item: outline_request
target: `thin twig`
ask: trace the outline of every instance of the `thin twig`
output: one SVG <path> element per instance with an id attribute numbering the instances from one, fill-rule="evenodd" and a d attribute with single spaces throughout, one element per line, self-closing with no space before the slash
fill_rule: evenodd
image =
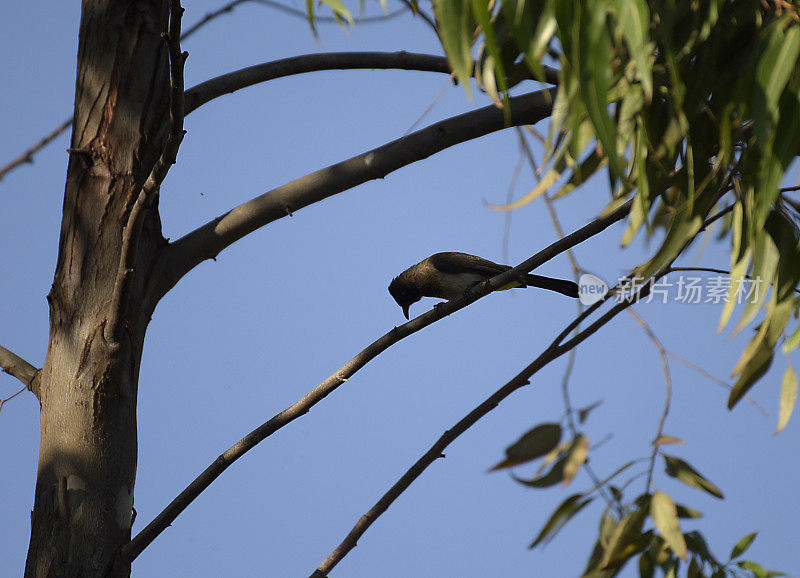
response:
<path id="1" fill-rule="evenodd" d="M 18 157 L 8 163 L 0 169 L 0 181 L 7 174 L 16 168 L 24 164 L 33 162 L 33 156 L 47 145 L 58 137 L 72 125 L 72 117 L 70 117 L 50 133 L 44 137 L 38 142 Z"/>
<path id="2" fill-rule="evenodd" d="M 628 215 L 631 203 L 627 203 L 609 215 L 598 219 L 557 241 L 522 263 L 476 288 L 468 294 L 440 305 L 402 325 L 393 329 L 372 343 L 299 400 L 248 434 L 222 454 L 187 486 L 179 495 L 122 549 L 121 556 L 124 561 L 131 562 L 166 528 L 220 475 L 238 459 L 269 436 L 289 423 L 305 414 L 378 355 L 402 339 L 457 311 L 546 262 L 572 247 L 598 234 Z"/>
<path id="3" fill-rule="evenodd" d="M 504 217 L 504 223 L 502 241 L 502 254 L 503 262 L 506 263 L 510 261 L 509 253 L 509 249 L 511 226 L 513 211 L 506 211 Z M 507 191 L 506 204 L 510 204 L 512 200 L 518 178 L 525 160 L 524 155 L 520 154 L 519 158 L 512 173 Z"/>
<path id="4" fill-rule="evenodd" d="M 672 380 L 667 351 L 663 344 L 649 325 L 634 309 L 629 309 L 628 312 L 642 328 L 645 332 L 658 351 L 662 363 L 664 375 L 665 399 L 663 412 L 659 422 L 653 445 L 648 472 L 646 487 L 647 493 L 651 490 L 653 471 L 654 473 L 655 463 L 659 450 L 659 446 L 655 442 L 660 438 L 663 433 L 664 426 L 670 410 L 672 397 Z"/>
<path id="5" fill-rule="evenodd" d="M 568 424 L 573 437 L 578 434 L 578 430 L 569 391 L 569 385 L 576 358 L 577 350 L 573 348 L 569 351 L 564 372 L 562 376 L 561 389 Z M 527 141 L 524 130 L 520 127 L 516 128 L 521 148 L 537 183 L 541 181 L 541 175 L 532 150 Z M 554 230 L 559 238 L 564 238 L 564 232 L 552 199 L 545 192 L 543 196 Z M 581 269 L 573 250 L 569 249 L 566 253 L 571 266 L 575 283 L 579 282 Z M 614 505 L 619 509 L 623 506 L 602 485 L 598 491 L 609 506 Z M 599 485 L 599 478 L 589 463 L 586 463 L 584 469 L 594 484 Z M 583 305 L 580 300 L 576 300 L 577 315 L 580 316 L 583 311 Z M 574 331 L 577 335 L 580 327 L 576 326 Z M 508 211 L 506 215 L 510 215 L 513 211 Z"/>
<path id="6" fill-rule="evenodd" d="M 180 32 L 182 16 L 184 11 L 180 4 L 180 0 L 170 0 L 170 13 L 169 32 L 164 36 L 168 49 L 170 65 L 170 117 L 169 132 L 162 152 L 141 189 L 131 210 L 123 233 L 122 246 L 111 303 L 111 312 L 104 330 L 105 339 L 113 344 L 118 344 L 125 328 L 135 270 L 139 238 L 146 213 L 171 167 L 176 161 L 177 154 L 185 133 L 183 129 L 184 113 L 184 81 L 183 70 L 188 53 L 181 52 L 180 43 Z"/>
<path id="7" fill-rule="evenodd" d="M 405 131 L 404 136 L 408 135 L 418 127 L 422 122 L 431 112 L 451 86 L 451 83 L 455 75 L 451 73 L 449 78 L 439 92 L 418 118 L 414 121 L 410 127 Z"/>
<path id="8" fill-rule="evenodd" d="M 677 354 L 670 350 L 666 350 L 668 355 L 680 363 L 695 371 L 709 380 L 725 388 L 729 391 L 732 390 L 733 386 L 723 380 L 718 378 L 700 366 Z M 768 412 L 756 401 L 747 393 L 744 398 L 753 405 L 765 418 L 769 418 Z"/>
<path id="9" fill-rule="evenodd" d="M 23 387 L 15 393 L 8 397 L 9 398 L 0 399 L 0 413 L 5 403 L 13 399 L 25 391 L 29 389 L 28 387 Z"/>
<path id="10" fill-rule="evenodd" d="M 225 14 L 233 11 L 239 5 L 249 2 L 254 2 L 258 0 L 234 0 L 213 11 L 207 13 L 206 15 L 193 25 L 183 32 L 181 36 L 181 41 L 185 40 L 194 33 L 213 20 Z"/>
<path id="11" fill-rule="evenodd" d="M 435 21 L 421 9 L 418 6 L 415 8 L 413 3 L 409 0 L 401 0 L 415 15 L 419 15 L 431 28 L 438 36 L 438 27 Z"/>
<path id="12" fill-rule="evenodd" d="M 731 274 L 730 270 L 723 269 L 719 268 L 703 267 L 699 266 L 677 266 L 672 268 L 672 271 L 699 272 L 705 272 L 729 275 Z M 743 277 L 751 280 L 754 278 L 749 275 L 743 273 Z M 793 290 L 800 295 L 800 289 L 796 288 Z"/>
<path id="13" fill-rule="evenodd" d="M 261 4 L 275 9 L 286 14 L 304 19 L 308 19 L 308 13 L 303 10 L 299 9 L 271 0 L 235 0 L 215 10 L 208 13 L 196 23 L 183 32 L 180 40 L 184 40 L 210 21 L 220 16 L 230 12 L 239 5 L 246 3 L 252 3 Z M 389 20 L 409 11 L 404 7 L 401 9 L 377 16 L 363 17 L 356 18 L 357 23 L 371 23 Z M 315 23 L 340 23 L 335 17 L 325 16 L 314 16 Z"/>

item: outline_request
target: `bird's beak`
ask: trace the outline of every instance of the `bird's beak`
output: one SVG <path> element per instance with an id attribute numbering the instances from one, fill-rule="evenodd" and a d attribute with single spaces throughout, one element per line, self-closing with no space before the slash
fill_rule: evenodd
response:
<path id="1" fill-rule="evenodd" d="M 404 306 L 403 308 L 403 312 L 404 314 L 406 319 L 408 320 L 410 319 L 409 314 L 409 307 L 411 306 Z"/>

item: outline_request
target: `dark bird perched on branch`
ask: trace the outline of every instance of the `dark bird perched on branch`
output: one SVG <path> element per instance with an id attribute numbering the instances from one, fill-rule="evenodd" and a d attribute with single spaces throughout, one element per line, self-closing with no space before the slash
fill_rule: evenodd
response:
<path id="1" fill-rule="evenodd" d="M 409 319 L 409 306 L 424 297 L 434 297 L 450 300 L 461 296 L 471 288 L 476 285 L 509 270 L 510 266 L 495 263 L 477 256 L 458 252 L 443 252 L 437 253 L 410 267 L 393 279 L 388 289 L 393 298 L 403 310 L 405 317 Z M 573 298 L 579 298 L 579 286 L 571 281 L 530 274 L 524 274 L 498 290 L 504 290 L 519 287 L 537 287 L 557 292 Z"/>

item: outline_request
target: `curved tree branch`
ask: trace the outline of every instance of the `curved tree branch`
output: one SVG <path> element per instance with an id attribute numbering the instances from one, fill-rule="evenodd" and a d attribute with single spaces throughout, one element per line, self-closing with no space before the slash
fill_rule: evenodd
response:
<path id="1" fill-rule="evenodd" d="M 398 327 L 394 328 L 372 343 L 299 400 L 251 432 L 223 453 L 210 465 L 179 495 L 123 548 L 121 558 L 127 561 L 132 561 L 167 527 L 220 475 L 238 459 L 277 430 L 305 414 L 374 358 L 400 340 L 457 311 L 548 261 L 559 254 L 596 235 L 628 215 L 631 205 L 629 201 L 607 216 L 599 218 L 557 241 L 517 266 L 497 276 L 477 287 L 468 295 L 440 304 L 429 311 Z M 591 313 L 599 306 L 599 302 L 586 310 Z M 564 337 L 563 332 L 554 343 L 558 344 Z"/>
<path id="2" fill-rule="evenodd" d="M 337 52 L 301 55 L 255 65 L 216 77 L 187 89 L 185 99 L 187 115 L 209 101 L 219 97 L 256 84 L 288 76 L 312 72 L 328 70 L 385 69 L 394 69 L 452 74 L 446 57 L 433 55 L 400 51 L 398 52 Z M 543 65 L 546 83 L 558 85 L 558 69 Z"/>
<path id="3" fill-rule="evenodd" d="M 505 128 L 503 111 L 491 105 L 437 123 L 367 152 L 309 174 L 263 194 L 227 212 L 171 244 L 166 248 L 158 265 L 160 272 L 155 276 L 152 297 L 156 302 L 188 272 L 204 260 L 214 258 L 224 249 L 236 241 L 261 227 L 307 206 L 371 180 L 382 178 L 395 170 L 423 159 L 452 146 Z M 551 114 L 554 90 L 544 90 L 510 99 L 510 125 L 534 124 Z"/>
<path id="4" fill-rule="evenodd" d="M 37 394 L 39 376 L 40 370 L 28 362 L 4 347 L 0 346 L 0 367 L 2 371 L 18 379 L 30 390 Z"/>
<path id="5" fill-rule="evenodd" d="M 219 97 L 253 85 L 288 76 L 326 70 L 396 69 L 435 72 L 448 74 L 452 73 L 445 56 L 401 52 L 337 52 L 301 55 L 262 63 L 218 76 L 201 83 L 187 90 L 185 100 L 187 115 L 209 101 Z"/>

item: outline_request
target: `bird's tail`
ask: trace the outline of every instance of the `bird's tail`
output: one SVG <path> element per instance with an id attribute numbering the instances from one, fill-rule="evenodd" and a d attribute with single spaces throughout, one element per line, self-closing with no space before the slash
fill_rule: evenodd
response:
<path id="1" fill-rule="evenodd" d="M 554 291 L 573 298 L 579 298 L 579 287 L 575 282 L 567 280 L 553 278 L 532 274 L 526 274 L 520 278 L 526 285 Z"/>

